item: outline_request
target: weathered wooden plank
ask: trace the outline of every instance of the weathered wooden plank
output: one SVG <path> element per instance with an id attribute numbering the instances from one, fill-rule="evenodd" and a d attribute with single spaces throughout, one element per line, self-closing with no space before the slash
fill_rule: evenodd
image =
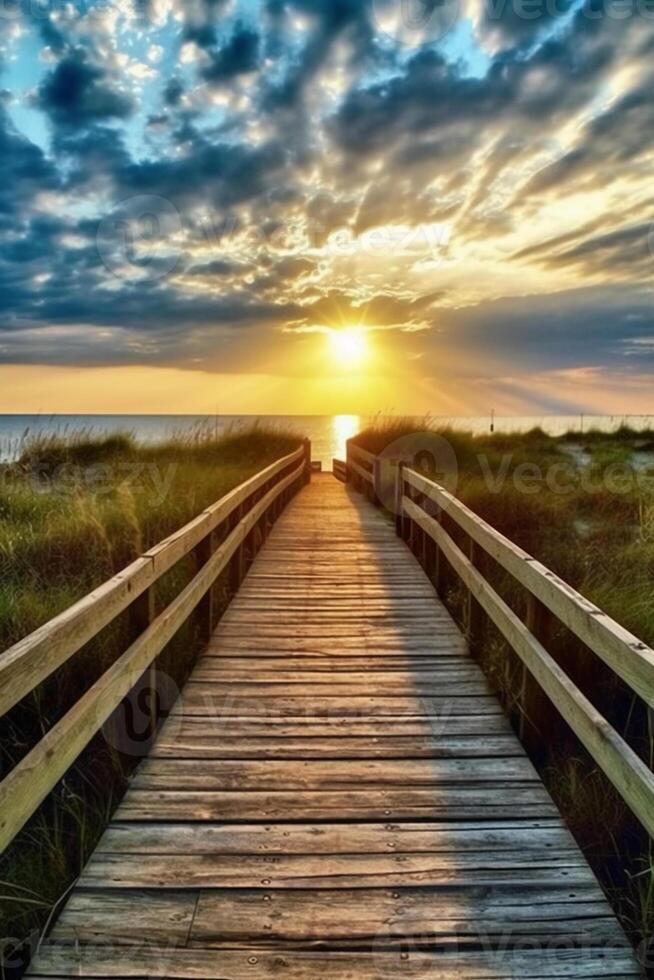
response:
<path id="1" fill-rule="evenodd" d="M 354 717 L 374 716 L 415 717 L 434 716 L 442 718 L 454 714 L 501 715 L 501 710 L 497 701 L 490 696 L 460 697 L 454 692 L 449 696 L 438 697 L 430 695 L 411 697 L 348 697 L 336 694 L 332 697 L 321 696 L 291 697 L 271 696 L 265 699 L 237 695 L 231 696 L 222 691 L 218 684 L 213 692 L 209 685 L 190 682 L 184 689 L 183 700 L 178 701 L 171 714 L 245 717 L 260 714 L 283 717 L 332 717 L 343 716 Z"/>
<path id="2" fill-rule="evenodd" d="M 365 889 L 382 887 L 474 887 L 485 884 L 489 887 L 513 886 L 518 887 L 595 885 L 595 880 L 587 864 L 573 851 L 558 852 L 551 849 L 542 851 L 506 852 L 476 852 L 471 854 L 427 855 L 397 853 L 381 855 L 352 854 L 342 855 L 228 855 L 220 854 L 148 856 L 148 861 L 135 861 L 131 855 L 96 855 L 79 880 L 78 888 L 125 889 L 129 888 L 184 889 L 228 889 L 238 888 L 261 889 Z"/>
<path id="3" fill-rule="evenodd" d="M 509 723 L 504 714 L 490 715 L 478 715 L 458 714 L 454 711 L 440 714 L 398 717 L 369 715 L 295 716 L 284 717 L 261 713 L 257 716 L 227 716 L 223 717 L 187 714 L 174 715 L 164 727 L 161 735 L 170 739 L 189 733 L 205 733 L 217 739 L 228 736 L 259 736 L 267 734 L 272 738 L 289 737 L 321 738 L 325 736 L 374 738 L 388 736 L 422 736 L 441 739 L 460 735 L 485 737 L 512 732 Z M 513 735 L 515 746 L 520 745 Z"/>
<path id="4" fill-rule="evenodd" d="M 427 888 L 338 890 L 236 890 L 201 893 L 188 944 L 206 946 L 244 942 L 295 942 L 320 941 L 323 945 L 358 942 L 365 947 L 435 942 L 471 945 L 501 940 L 507 948 L 524 943 L 525 937 L 580 942 L 608 941 L 621 935 L 608 905 L 594 886 L 548 887 L 539 884 L 535 888 L 508 886 L 452 889 Z"/>
<path id="5" fill-rule="evenodd" d="M 558 818 L 545 821 L 514 820 L 459 823 L 452 821 L 443 824 L 426 822 L 416 823 L 310 824 L 288 823 L 261 824 L 184 823 L 166 824 L 112 823 L 100 840 L 95 854 L 186 855 L 221 854 L 225 855 L 264 854 L 364 854 L 412 853 L 461 855 L 480 852 L 532 854 L 569 851 L 584 861 L 573 838 Z"/>
<path id="6" fill-rule="evenodd" d="M 147 892 L 125 894 L 108 890 L 94 894 L 79 890 L 73 892 L 51 934 L 54 940 L 93 942 L 102 942 L 114 944 L 160 944 L 164 949 L 168 946 L 185 946 L 189 939 L 193 918 L 197 908 L 198 894 L 188 891 L 174 893 L 158 889 Z"/>
<path id="7" fill-rule="evenodd" d="M 313 736 L 306 730 L 304 737 L 280 737 L 270 732 L 269 725 L 266 734 L 259 737 L 221 735 L 215 731 L 207 734 L 195 734 L 186 730 L 159 737 L 150 754 L 150 758 L 199 759 L 274 759 L 384 759 L 453 759 L 501 757 L 523 757 L 513 734 L 496 736 L 426 737 L 410 736 L 386 737 L 382 736 L 328 737 Z"/>
<path id="8" fill-rule="evenodd" d="M 339 789 L 357 786 L 390 787 L 394 788 L 407 787 L 414 788 L 452 784 L 541 782 L 531 763 L 526 757 L 511 758 L 479 758 L 428 760 L 303 761 L 273 761 L 175 760 L 145 759 L 132 782 L 134 789 L 164 789 L 173 785 L 177 790 L 203 788 L 207 790 L 232 789 Z"/>
<path id="9" fill-rule="evenodd" d="M 428 658 L 390 655 L 384 658 L 377 658 L 364 654 L 359 656 L 342 654 L 338 658 L 314 657 L 278 657 L 255 659 L 215 652 L 202 654 L 195 671 L 195 676 L 206 667 L 222 678 L 248 682 L 251 678 L 265 682 L 284 677 L 297 682 L 305 683 L 332 678 L 336 681 L 378 678 L 382 681 L 393 678 L 411 677 L 436 679 L 450 676 L 463 678 L 480 677 L 479 667 L 472 660 L 456 655 Z"/>
<path id="10" fill-rule="evenodd" d="M 163 790 L 131 789 L 117 811 L 117 820 L 230 820 L 236 822 L 250 822 L 261 819 L 265 821 L 290 819 L 306 821 L 317 820 L 408 820 L 424 818 L 456 820 L 475 819 L 544 818 L 556 815 L 557 811 L 541 784 L 518 784 L 511 784 L 510 791 L 487 784 L 429 789 L 373 789 L 342 791 L 251 791 Z"/>
<path id="11" fill-rule="evenodd" d="M 393 978 L 416 980 L 578 980 L 620 980 L 638 977 L 631 950 L 621 947 L 570 949 L 555 945 L 519 950 L 495 948 L 482 951 L 438 952 L 417 949 L 389 952 L 382 946 L 370 953 L 293 951 L 250 948 L 214 950 L 140 947 L 121 950 L 120 957 L 110 948 L 99 946 L 64 947 L 47 944 L 40 951 L 36 967 L 42 980 L 46 977 L 110 978 L 114 980 L 144 980 L 150 978 L 189 980 L 275 980 L 281 976 L 288 980 L 389 980 Z"/>
<path id="12" fill-rule="evenodd" d="M 362 678 L 357 682 L 342 683 L 338 679 L 309 682 L 287 680 L 282 676 L 274 681 L 259 681 L 251 679 L 227 679 L 218 672 L 205 667 L 194 672 L 193 683 L 201 686 L 210 697 L 223 697 L 231 699 L 261 699 L 265 701 L 285 696 L 296 698 L 313 698 L 374 697 L 379 699 L 388 698 L 414 698 L 442 696 L 444 691 L 456 690 L 457 696 L 476 697 L 488 696 L 489 686 L 483 677 L 477 676 L 471 679 L 449 675 L 429 681 L 405 676 L 401 679 L 391 679 L 385 683 L 366 680 Z"/>

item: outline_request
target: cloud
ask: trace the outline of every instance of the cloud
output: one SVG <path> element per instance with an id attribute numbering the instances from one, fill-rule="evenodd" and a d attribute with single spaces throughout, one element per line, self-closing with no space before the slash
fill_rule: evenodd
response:
<path id="1" fill-rule="evenodd" d="M 248 74 L 257 70 L 260 64 L 260 38 L 258 33 L 239 24 L 232 35 L 223 47 L 211 52 L 211 62 L 203 69 L 202 74 L 204 78 L 214 84 L 222 84 L 244 74 Z"/>
<path id="2" fill-rule="evenodd" d="M 651 295 L 650 173 L 654 155 L 654 110 L 651 97 L 654 24 L 637 15 L 619 25 L 604 13 L 591 17 L 595 0 L 549 5 L 541 17 L 525 19 L 515 0 L 487 0 L 476 8 L 476 34 L 466 35 L 463 21 L 444 42 L 414 46 L 378 31 L 372 0 L 256 0 L 239 6 L 208 0 L 126 0 L 106 11 L 56 11 L 22 25 L 38 48 L 46 43 L 55 62 L 36 66 L 29 87 L 19 73 L 5 72 L 0 113 L 0 359 L 73 363 L 228 363 L 244 369 L 283 334 L 286 353 L 308 327 L 362 321 L 381 333 L 388 348 L 406 360 L 410 331 L 421 331 L 417 372 L 458 357 L 459 370 L 573 371 L 594 356 L 603 370 L 629 371 L 635 359 L 650 365 Z M 180 216 L 176 234 L 129 215 L 123 202 L 158 197 Z M 392 230 L 404 229 L 421 242 L 421 227 L 446 223 L 449 243 L 440 250 L 395 248 Z M 98 228 L 117 220 L 116 260 L 100 253 Z M 363 243 L 381 230 L 388 247 L 375 251 Z M 25 56 L 20 37 L 7 39 L 10 57 Z"/>
<path id="3" fill-rule="evenodd" d="M 36 97 L 36 105 L 46 113 L 57 126 L 75 129 L 112 119 L 124 119 L 130 115 L 133 109 L 132 99 L 108 85 L 104 71 L 89 63 L 85 53 L 78 49 L 65 56 L 39 86 Z"/>

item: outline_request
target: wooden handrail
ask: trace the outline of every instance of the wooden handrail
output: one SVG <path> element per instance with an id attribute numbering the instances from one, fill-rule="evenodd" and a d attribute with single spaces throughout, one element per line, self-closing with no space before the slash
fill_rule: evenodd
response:
<path id="1" fill-rule="evenodd" d="M 234 489 L 204 511 L 196 518 L 152 548 L 130 565 L 41 627 L 0 655 L 0 715 L 3 715 L 124 611 L 147 589 L 236 511 L 245 500 L 290 465 L 304 457 L 306 450 L 302 448 L 280 459 Z"/>
<path id="2" fill-rule="evenodd" d="M 348 456 L 351 460 L 352 457 L 357 458 L 361 461 L 368 464 L 373 467 L 376 459 L 375 455 L 363 449 L 350 441 L 348 441 L 347 448 Z"/>
<path id="3" fill-rule="evenodd" d="M 654 651 L 530 555 L 492 527 L 445 489 L 413 470 L 403 467 L 404 481 L 435 503 L 471 538 L 547 608 L 587 646 L 613 670 L 650 706 L 654 706 Z"/>
<path id="4" fill-rule="evenodd" d="M 486 580 L 441 525 L 405 495 L 403 499 L 404 510 L 435 542 L 447 560 L 504 637 L 627 804 L 649 833 L 654 837 L 654 774 L 583 694 L 520 619 Z"/>
<path id="5" fill-rule="evenodd" d="M 0 784 L 0 853 L 6 848 L 95 735 L 197 607 L 262 518 L 294 484 L 310 480 L 310 443 L 261 471 L 222 498 L 179 531 L 162 542 L 108 582 L 12 648 L 0 660 L 0 677 L 10 684 L 9 694 L 3 690 L 0 702 L 3 711 L 12 706 L 138 598 L 181 559 L 210 537 L 217 527 L 238 511 L 241 519 L 217 548 L 208 550 L 208 558 L 182 592 L 142 630 L 131 645 L 99 679 L 48 732 Z M 291 467 L 295 467 L 280 478 L 241 516 L 239 510 L 249 498 Z M 49 637 L 54 664 L 42 664 Z"/>
<path id="6" fill-rule="evenodd" d="M 411 522 L 436 546 L 437 590 L 443 590 L 443 559 L 448 563 L 469 592 L 469 639 L 472 646 L 479 631 L 479 618 L 487 615 L 515 652 L 523 664 L 649 834 L 654 836 L 654 773 L 584 695 L 547 650 L 536 624 L 523 622 L 486 579 L 478 567 L 481 552 L 487 554 L 527 591 L 531 607 L 548 610 L 621 678 L 650 708 L 654 707 L 654 651 L 543 565 L 491 526 L 440 485 L 403 463 L 396 467 L 396 528 L 404 537 Z M 348 472 L 354 470 L 353 484 L 369 495 L 368 482 L 373 482 L 377 468 L 374 457 L 370 473 L 352 461 L 352 449 L 360 459 L 362 451 L 348 443 Z M 466 535 L 471 551 L 467 555 L 444 527 L 443 514 Z M 428 500 L 436 507 L 427 509 L 420 501 Z"/>

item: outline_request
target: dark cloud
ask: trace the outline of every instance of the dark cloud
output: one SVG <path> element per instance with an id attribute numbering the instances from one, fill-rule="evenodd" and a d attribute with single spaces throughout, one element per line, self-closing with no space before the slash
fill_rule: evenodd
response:
<path id="1" fill-rule="evenodd" d="M 654 336 L 654 306 L 652 294 L 646 287 L 632 288 L 628 293 L 618 287 L 598 286 L 544 295 L 513 297 L 486 303 L 459 312 L 443 311 L 439 314 L 440 331 L 431 336 L 430 343 L 435 357 L 440 349 L 450 356 L 458 354 L 461 364 L 474 352 L 474 357 L 470 359 L 470 371 L 477 371 L 484 362 L 505 365 L 508 372 L 572 370 L 579 365 L 622 370 L 654 369 L 654 347 L 649 351 L 643 348 L 640 362 L 630 357 L 634 338 L 646 335 Z"/>
<path id="2" fill-rule="evenodd" d="M 42 150 L 16 131 L 4 108 L 0 105 L 0 166 L 2 179 L 0 181 L 0 229 L 14 234 L 19 230 L 22 219 L 27 215 L 36 195 L 43 191 L 54 190 L 60 187 L 61 181 L 54 166 L 46 157 Z"/>
<path id="3" fill-rule="evenodd" d="M 132 99 L 117 91 L 108 83 L 104 71 L 89 63 L 85 53 L 78 49 L 64 57 L 38 88 L 35 104 L 50 116 L 55 125 L 70 129 L 77 129 L 110 119 L 125 119 L 133 110 Z"/>
<path id="4" fill-rule="evenodd" d="M 164 91 L 164 100 L 167 105 L 172 106 L 177 106 L 180 102 L 184 94 L 184 86 L 180 79 L 174 76 L 167 82 Z"/>
<path id="5" fill-rule="evenodd" d="M 256 71 L 260 62 L 260 38 L 258 33 L 240 24 L 223 47 L 211 53 L 211 62 L 202 72 L 203 77 L 214 84 L 220 84 L 231 80 L 240 75 Z"/>

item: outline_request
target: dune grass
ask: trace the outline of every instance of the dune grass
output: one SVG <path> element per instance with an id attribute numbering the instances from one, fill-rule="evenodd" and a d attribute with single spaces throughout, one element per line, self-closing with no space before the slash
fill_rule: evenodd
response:
<path id="1" fill-rule="evenodd" d="M 646 643 L 654 647 L 654 433 L 622 428 L 610 434 L 595 431 L 552 437 L 538 429 L 523 433 L 480 435 L 437 427 L 430 420 L 393 419 L 376 421 L 352 441 L 374 454 L 410 447 L 413 433 L 433 431 L 450 443 L 458 461 L 455 494 L 485 520 L 536 557 Z M 646 949 L 654 930 L 654 866 L 650 841 L 572 733 L 541 697 L 521 703 L 522 666 L 493 628 L 489 629 L 479 658 L 517 727 L 523 714 L 528 715 L 526 745 L 635 942 Z M 650 765 L 654 764 L 654 734 L 645 704 L 561 625 L 553 630 L 549 650 L 583 691 Z M 485 570 L 495 587 L 517 612 L 525 614 L 525 593 L 511 577 L 490 562 Z M 463 590 L 452 584 L 445 599 L 459 621 L 463 618 Z"/>
<path id="2" fill-rule="evenodd" d="M 207 426 L 155 446 L 141 446 L 129 433 L 99 439 L 87 432 L 26 440 L 19 461 L 0 468 L 0 651 L 24 637 L 187 522 L 235 486 L 299 445 L 301 436 L 256 425 L 219 437 Z M 0 863 L 0 976 L 18 976 L 29 951 L 81 869 L 124 790 L 126 779 L 136 760 L 98 735 L 71 771 L 15 841 Z M 123 615 L 0 721 L 0 777 L 8 772 L 128 646 L 128 618 Z M 160 669 L 179 687 L 184 682 L 199 646 L 192 622 L 182 629 L 159 660 Z M 163 606 L 185 585 L 193 571 L 189 562 L 181 562 L 157 585 L 157 602 Z"/>

